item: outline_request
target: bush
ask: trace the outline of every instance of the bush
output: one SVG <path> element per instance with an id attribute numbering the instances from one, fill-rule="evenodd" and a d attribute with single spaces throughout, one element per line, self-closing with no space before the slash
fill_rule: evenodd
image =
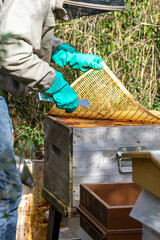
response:
<path id="1" fill-rule="evenodd" d="M 28 126 L 22 125 L 20 126 L 15 128 L 15 141 L 14 145 L 15 149 L 15 153 L 25 156 L 25 158 L 34 159 L 43 159 L 44 151 L 44 134 L 43 130 L 39 130 L 38 128 L 32 128 Z"/>

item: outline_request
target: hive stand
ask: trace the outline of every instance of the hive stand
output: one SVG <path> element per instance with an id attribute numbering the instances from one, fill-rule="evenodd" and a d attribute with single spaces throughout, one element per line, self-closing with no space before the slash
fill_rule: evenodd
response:
<path id="1" fill-rule="evenodd" d="M 47 240 L 58 240 L 59 238 L 60 225 L 61 219 L 61 215 L 57 210 L 56 211 L 52 205 L 50 205 L 49 214 L 48 228 L 47 233 Z"/>

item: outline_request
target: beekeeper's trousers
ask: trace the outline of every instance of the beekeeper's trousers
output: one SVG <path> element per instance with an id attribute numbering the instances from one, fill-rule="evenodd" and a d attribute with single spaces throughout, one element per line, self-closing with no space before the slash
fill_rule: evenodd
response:
<path id="1" fill-rule="evenodd" d="M 16 231 L 18 211 L 17 210 L 21 197 L 22 186 L 19 174 L 17 170 L 16 166 L 12 141 L 12 126 L 8 110 L 7 100 L 2 96 L 0 96 L 0 240 L 16 240 Z"/>

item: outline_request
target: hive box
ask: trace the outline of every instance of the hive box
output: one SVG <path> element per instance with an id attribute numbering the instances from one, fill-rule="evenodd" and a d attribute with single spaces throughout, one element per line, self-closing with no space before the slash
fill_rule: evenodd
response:
<path id="1" fill-rule="evenodd" d="M 154 150 L 159 148 L 160 136 L 160 125 L 143 125 L 138 123 L 113 121 L 107 120 L 92 120 L 73 118 L 69 118 L 46 115 L 44 121 L 45 143 L 45 147 L 44 151 L 45 155 L 44 160 L 44 181 L 43 194 L 44 198 L 56 208 L 59 212 L 65 216 L 72 217 L 76 211 L 76 208 L 79 204 L 80 193 L 79 195 L 80 184 L 87 183 L 128 182 L 132 181 L 131 173 L 120 173 L 119 168 L 117 154 L 119 147 L 135 147 L 144 146 L 148 149 Z"/>
<path id="2" fill-rule="evenodd" d="M 117 240 L 129 240 L 133 239 L 137 240 L 141 240 L 142 224 L 129 216 L 131 210 L 135 202 L 141 191 L 140 187 L 134 183 L 106 183 L 104 184 L 82 184 L 80 188 L 80 204 L 78 208 L 77 208 L 80 214 L 80 224 L 83 229 L 95 240 L 105 239 L 110 240 L 112 239 Z"/>
<path id="3" fill-rule="evenodd" d="M 149 191 L 155 195 L 160 198 L 160 155 L 160 151 L 143 151 L 141 152 L 135 152 L 125 153 L 121 154 L 125 157 L 128 157 L 132 159 L 133 171 L 133 181 L 142 187 Z"/>

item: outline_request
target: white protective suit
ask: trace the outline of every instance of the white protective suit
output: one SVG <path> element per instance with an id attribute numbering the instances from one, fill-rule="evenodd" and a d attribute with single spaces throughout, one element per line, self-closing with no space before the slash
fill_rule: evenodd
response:
<path id="1" fill-rule="evenodd" d="M 55 71 L 50 65 L 51 55 L 55 48 L 63 43 L 63 41 L 53 36 L 55 22 L 54 13 L 60 20 L 67 20 L 67 13 L 63 6 L 63 0 L 26 0 L 28 1 L 20 0 L 0 0 L 0 34 L 11 33 L 18 36 L 19 40 L 11 39 L 9 40 L 11 44 L 5 46 L 7 53 L 0 67 L 0 87 L 15 96 L 18 97 L 27 95 L 30 89 L 34 89 L 46 90 L 53 84 L 55 77 Z"/>

